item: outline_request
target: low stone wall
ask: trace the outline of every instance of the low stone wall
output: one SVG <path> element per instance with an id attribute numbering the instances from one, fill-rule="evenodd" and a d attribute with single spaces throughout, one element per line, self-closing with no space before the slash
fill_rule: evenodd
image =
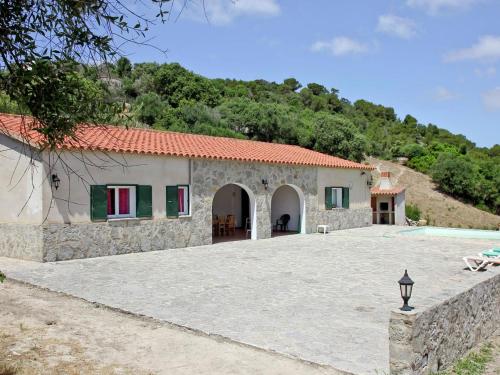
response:
<path id="1" fill-rule="evenodd" d="M 392 312 L 389 326 L 390 358 L 390 374 L 426 374 L 442 370 L 448 367 L 474 347 L 484 341 L 500 327 L 499 313 L 500 309 L 500 275 L 495 276 L 448 300 L 423 311 L 414 311 L 407 313 L 396 310 Z"/>
<path id="2" fill-rule="evenodd" d="M 136 219 L 112 221 L 97 223 L 51 224 L 36 225 L 32 224 L 0 224 L 0 256 L 39 261 L 57 261 L 141 252 L 212 244 L 211 219 L 208 209 L 200 210 L 202 199 L 196 203 L 196 210 L 193 216 L 174 219 L 166 219 L 142 220 Z M 332 230 L 359 227 L 369 225 L 371 209 L 342 209 L 327 211 L 316 211 L 308 209 L 307 228 L 308 233 L 316 231 L 316 224 L 328 223 Z M 265 200 L 258 200 L 258 238 L 267 238 L 271 236 L 270 224 Z M 308 203 L 312 206 L 315 197 L 307 196 Z"/>
<path id="3" fill-rule="evenodd" d="M 371 225 L 372 219 L 372 208 L 345 209 L 339 208 L 340 209 L 324 210 L 318 211 L 316 215 L 316 224 L 328 224 L 331 230 L 349 229 L 352 228 L 363 227 Z"/>
<path id="4" fill-rule="evenodd" d="M 199 226 L 193 225 L 190 217 L 174 219 L 138 220 L 139 219 L 112 221 L 99 223 L 65 224 L 49 224 L 43 226 L 43 261 L 56 261 L 103 256 L 177 248 L 202 245 L 211 243 L 211 232 L 202 230 Z"/>
<path id="5" fill-rule="evenodd" d="M 2 223 L 0 226 L 0 256 L 16 258 L 37 261 L 43 261 L 43 243 L 42 230 L 40 225 L 32 224 L 14 224 Z"/>

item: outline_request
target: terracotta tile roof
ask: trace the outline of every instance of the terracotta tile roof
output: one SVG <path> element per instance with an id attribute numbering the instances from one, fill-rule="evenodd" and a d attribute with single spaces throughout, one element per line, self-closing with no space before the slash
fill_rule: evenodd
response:
<path id="1" fill-rule="evenodd" d="M 405 188 L 400 186 L 398 187 L 393 187 L 389 189 L 380 189 L 380 187 L 378 186 L 374 186 L 376 187 L 371 188 L 371 195 L 377 196 L 386 195 L 396 195 L 404 191 L 406 189 Z"/>
<path id="2" fill-rule="evenodd" d="M 120 152 L 172 156 L 194 158 L 200 158 L 283 164 L 369 170 L 373 170 L 372 166 L 350 161 L 292 145 L 261 142 L 220 137 L 135 128 L 129 128 L 114 126 L 102 126 L 82 125 L 77 128 L 75 139 L 69 139 L 60 147 L 66 149 L 96 150 L 107 152 Z M 0 131 L 35 146 L 39 147 L 44 144 L 43 138 L 37 131 L 33 130 L 34 123 L 32 117 L 6 114 L 0 114 Z"/>

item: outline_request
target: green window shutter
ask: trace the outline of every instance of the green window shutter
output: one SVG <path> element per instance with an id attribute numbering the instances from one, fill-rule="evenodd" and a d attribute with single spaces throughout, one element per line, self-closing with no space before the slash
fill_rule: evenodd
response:
<path id="1" fill-rule="evenodd" d="M 103 221 L 107 220 L 107 185 L 90 185 L 90 203 L 91 209 L 90 215 L 92 221 Z"/>
<path id="2" fill-rule="evenodd" d="M 166 189 L 166 213 L 167 217 L 178 217 L 178 187 L 176 186 L 167 186 Z"/>
<path id="3" fill-rule="evenodd" d="M 149 218 L 153 216 L 152 209 L 152 186 L 148 185 L 136 185 L 136 216 L 139 217 L 149 217 Z"/>
<path id="4" fill-rule="evenodd" d="M 342 207 L 345 208 L 349 208 L 349 188 L 343 187 L 342 190 Z"/>
<path id="5" fill-rule="evenodd" d="M 333 208 L 332 193 L 332 188 L 330 187 L 325 187 L 325 208 L 328 209 L 328 210 Z"/>

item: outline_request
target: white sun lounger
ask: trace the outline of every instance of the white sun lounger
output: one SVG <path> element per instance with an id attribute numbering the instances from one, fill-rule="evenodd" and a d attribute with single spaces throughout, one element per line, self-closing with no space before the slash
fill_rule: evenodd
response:
<path id="1" fill-rule="evenodd" d="M 470 270 L 474 272 L 484 269 L 489 265 L 500 265 L 500 258 L 490 258 L 482 256 L 467 256 L 463 258 L 463 259 L 465 263 Z"/>

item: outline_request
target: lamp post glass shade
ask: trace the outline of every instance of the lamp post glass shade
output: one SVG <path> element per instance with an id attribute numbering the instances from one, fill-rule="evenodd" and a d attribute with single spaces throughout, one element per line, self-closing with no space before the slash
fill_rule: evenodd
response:
<path id="1" fill-rule="evenodd" d="M 412 279 L 411 279 L 408 274 L 406 269 L 405 272 L 403 276 L 398 282 L 400 286 L 400 288 L 401 296 L 404 302 L 403 306 L 400 309 L 403 311 L 410 311 L 414 309 L 410 305 L 409 307 L 408 302 L 411 297 L 413 285 L 414 283 Z"/>

